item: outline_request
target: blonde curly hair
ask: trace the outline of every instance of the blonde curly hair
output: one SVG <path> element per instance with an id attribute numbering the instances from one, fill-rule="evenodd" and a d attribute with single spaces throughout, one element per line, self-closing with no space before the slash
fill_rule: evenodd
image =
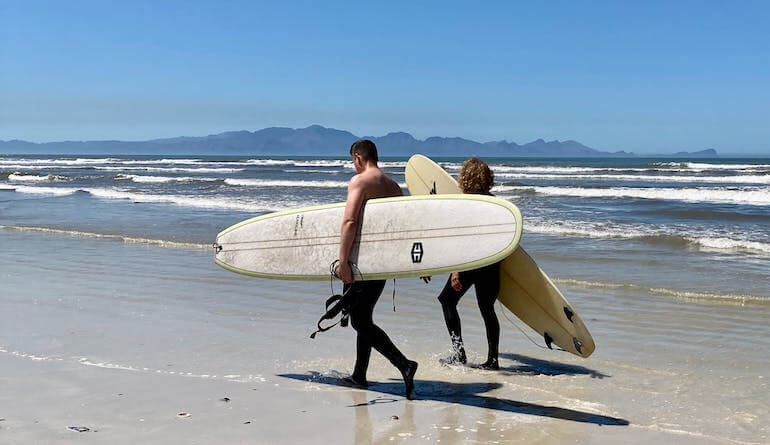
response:
<path id="1" fill-rule="evenodd" d="M 485 162 L 475 157 L 466 160 L 462 165 L 459 176 L 459 185 L 463 193 L 474 194 L 488 194 L 494 184 L 494 174 Z"/>

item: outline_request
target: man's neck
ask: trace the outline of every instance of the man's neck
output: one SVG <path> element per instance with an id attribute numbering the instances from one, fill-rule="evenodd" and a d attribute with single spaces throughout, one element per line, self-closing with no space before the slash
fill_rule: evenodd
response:
<path id="1" fill-rule="evenodd" d="M 369 161 L 367 161 L 364 165 L 364 167 L 362 173 L 370 170 L 375 169 L 379 170 L 377 163 Z"/>

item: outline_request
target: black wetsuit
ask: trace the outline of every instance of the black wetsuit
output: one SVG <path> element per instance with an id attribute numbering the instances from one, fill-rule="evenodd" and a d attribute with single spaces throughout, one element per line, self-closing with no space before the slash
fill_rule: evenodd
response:
<path id="1" fill-rule="evenodd" d="M 404 356 L 392 342 L 385 332 L 373 322 L 373 312 L 376 304 L 385 286 L 386 280 L 373 280 L 371 281 L 356 281 L 351 284 L 345 284 L 343 288 L 351 303 L 350 320 L 351 325 L 357 332 L 357 356 L 352 377 L 359 382 L 366 382 L 366 375 L 372 347 L 380 353 L 402 372 L 409 363 L 408 359 Z"/>
<path id="2" fill-rule="evenodd" d="M 446 324 L 459 360 L 465 363 L 465 354 L 461 332 L 461 323 L 457 309 L 457 305 L 460 299 L 470 287 L 474 284 L 479 308 L 485 325 L 488 344 L 488 362 L 497 362 L 500 330 L 499 323 L 494 308 L 494 304 L 497 299 L 499 290 L 499 277 L 500 263 L 495 263 L 472 271 L 459 272 L 461 291 L 454 290 L 451 285 L 451 275 L 438 298 L 441 303 Z"/>

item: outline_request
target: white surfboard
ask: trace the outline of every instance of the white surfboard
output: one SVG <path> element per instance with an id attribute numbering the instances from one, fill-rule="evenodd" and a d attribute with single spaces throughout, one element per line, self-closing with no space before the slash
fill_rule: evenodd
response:
<path id="1" fill-rule="evenodd" d="M 520 247 L 501 263 L 499 300 L 507 308 L 529 326 L 543 336 L 548 344 L 552 343 L 571 353 L 585 358 L 591 355 L 595 348 L 594 340 L 573 307 L 556 287 L 550 279 L 527 253 Z M 445 193 L 455 194 L 461 192 L 456 180 L 440 166 L 427 157 L 420 155 L 413 155 L 406 165 L 406 183 L 412 195 L 438 194 Z"/>
<path id="2" fill-rule="evenodd" d="M 445 195 L 441 196 L 411 196 L 368 200 L 365 204 L 357 237 L 350 258 L 357 268 L 354 272 L 357 280 L 383 279 L 432 275 L 457 270 L 470 270 L 502 260 L 516 250 L 521 234 L 521 216 L 517 207 L 510 202 L 492 197 L 473 195 Z M 241 222 L 219 233 L 215 244 L 217 264 L 233 272 L 264 278 L 298 280 L 329 280 L 331 264 L 338 258 L 341 224 L 345 203 L 297 209 L 267 214 Z"/>

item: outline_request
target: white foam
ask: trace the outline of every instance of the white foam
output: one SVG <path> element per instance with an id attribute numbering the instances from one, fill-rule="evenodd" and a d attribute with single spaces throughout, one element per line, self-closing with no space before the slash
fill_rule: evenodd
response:
<path id="1" fill-rule="evenodd" d="M 743 305 L 749 303 L 762 304 L 766 304 L 770 303 L 770 295 L 766 296 L 738 294 L 726 294 L 703 292 L 682 291 L 674 289 L 648 287 L 630 283 L 617 283 L 593 281 L 589 281 L 566 278 L 552 278 L 554 283 L 587 288 L 610 289 L 626 289 L 638 291 L 648 294 L 654 294 L 686 300 L 720 303 L 737 304 Z"/>
<path id="2" fill-rule="evenodd" d="M 115 162 L 119 162 L 121 160 L 114 158 L 98 158 L 100 159 L 92 158 L 62 159 L 29 159 L 21 158 L 19 159 L 8 159 L 0 160 L 0 165 L 5 164 L 11 164 L 16 163 L 24 165 L 53 164 L 65 165 L 69 166 L 76 165 L 83 165 L 102 164 Z"/>
<path id="3" fill-rule="evenodd" d="M 68 179 L 67 177 L 55 175 L 47 175 L 43 176 L 37 175 L 24 175 L 15 173 L 9 175 L 8 178 L 9 181 L 20 182 L 44 182 L 65 181 Z"/>
<path id="4" fill-rule="evenodd" d="M 124 236 L 123 235 L 88 232 L 41 227 L 27 226 L 6 226 L 0 225 L 0 229 L 4 230 L 26 232 L 33 232 L 76 237 L 94 238 L 112 240 L 123 242 L 129 244 L 146 244 L 171 248 L 198 249 L 208 249 L 212 246 L 208 244 L 181 242 L 177 241 Z"/>
<path id="5" fill-rule="evenodd" d="M 331 174 L 335 174 L 339 173 L 339 171 L 333 170 L 311 169 L 284 169 L 281 171 L 288 173 L 316 173 Z"/>
<path id="6" fill-rule="evenodd" d="M 719 164 L 701 163 L 687 162 L 686 167 L 691 169 L 710 170 L 742 170 L 765 169 L 770 168 L 770 164 Z"/>
<path id="7" fill-rule="evenodd" d="M 239 164 L 248 165 L 263 165 L 267 166 L 280 165 L 294 165 L 295 161 L 289 160 L 260 159 L 251 159 Z"/>
<path id="8" fill-rule="evenodd" d="M 45 159 L 30 159 L 20 158 L 18 159 L 0 159 L 0 165 L 17 163 L 27 165 L 52 164 L 65 165 L 69 166 L 86 165 L 119 164 L 124 164 L 128 165 L 135 164 L 176 164 L 187 165 L 196 164 L 204 161 L 197 159 L 131 159 L 109 158 L 92 158 L 62 159 L 53 158 Z"/>
<path id="9" fill-rule="evenodd" d="M 233 179 L 227 178 L 224 183 L 233 186 L 245 186 L 268 187 L 306 187 L 329 188 L 346 188 L 348 184 L 346 181 L 309 181 L 299 180 L 295 181 L 289 180 L 273 180 L 251 179 Z"/>
<path id="10" fill-rule="evenodd" d="M 760 242 L 744 240 L 737 240 L 721 237 L 702 237 L 692 239 L 692 242 L 709 249 L 734 250 L 750 250 L 770 254 L 770 244 Z"/>
<path id="11" fill-rule="evenodd" d="M 11 164 L 5 165 L 0 165 L 0 168 L 6 169 L 19 170 L 38 170 L 61 169 L 76 169 L 89 168 L 91 167 L 79 166 L 68 166 L 47 164 L 43 165 Z"/>
<path id="12" fill-rule="evenodd" d="M 571 167 L 549 166 L 510 166 L 491 164 L 488 166 L 496 175 L 498 174 L 511 172 L 516 173 L 565 174 L 586 173 L 608 171 L 628 171 L 649 172 L 658 170 L 653 168 L 621 168 L 599 167 L 581 167 L 577 166 Z M 441 166 L 448 170 L 459 170 L 463 164 L 442 163 Z"/>
<path id="13" fill-rule="evenodd" d="M 87 188 L 82 190 L 96 197 L 108 199 L 125 199 L 141 203 L 166 203 L 189 207 L 240 210 L 253 212 L 266 211 L 270 211 L 275 207 L 275 203 L 266 203 L 237 199 L 217 197 L 188 196 L 180 195 L 169 195 L 147 194 L 123 191 L 121 190 L 101 188 Z"/>
<path id="14" fill-rule="evenodd" d="M 100 361 L 94 361 L 86 357 L 82 357 L 76 361 L 83 366 L 95 367 L 105 369 L 136 372 L 147 372 L 172 376 L 178 376 L 203 379 L 212 380 L 221 380 L 244 383 L 262 383 L 267 381 L 261 374 L 256 375 L 250 374 L 246 375 L 232 374 L 221 376 L 211 373 L 202 373 L 179 371 L 171 371 L 163 369 L 153 369 L 146 367 L 136 366 Z"/>
<path id="15" fill-rule="evenodd" d="M 252 165 L 263 165 L 267 166 L 280 165 L 290 165 L 303 167 L 346 167 L 353 168 L 352 162 L 349 160 L 286 160 L 264 159 L 251 159 L 246 161 L 247 164 Z"/>
<path id="16" fill-rule="evenodd" d="M 133 160 L 115 159 L 109 163 L 118 164 L 132 165 L 139 164 L 147 164 L 152 165 L 156 164 L 187 165 L 194 165 L 202 163 L 208 164 L 212 162 L 208 162 L 198 159 L 170 159 L 148 160 Z"/>
<path id="17" fill-rule="evenodd" d="M 63 196 L 72 194 L 77 192 L 79 189 L 75 188 L 65 187 L 46 187 L 36 186 L 16 185 L 12 185 L 14 190 L 19 193 L 43 194 L 50 195 Z"/>
<path id="18" fill-rule="evenodd" d="M 232 173 L 245 171 L 245 169 L 241 168 L 210 168 L 202 167 L 198 168 L 178 167 L 140 167 L 136 166 L 132 167 L 108 166 L 98 166 L 94 169 L 109 171 L 135 171 L 158 172 L 177 172 L 200 173 Z"/>
<path id="19" fill-rule="evenodd" d="M 659 237 L 679 237 L 683 243 L 688 243 L 695 247 L 718 250 L 743 251 L 766 254 L 770 254 L 770 243 L 741 239 L 737 239 L 715 236 L 703 236 L 699 234 L 677 231 L 677 229 L 626 225 L 617 225 L 613 227 L 608 227 L 600 223 L 572 222 L 568 224 L 560 224 L 541 222 L 529 222 L 523 227 L 526 232 L 557 236 L 594 238 L 599 239 L 639 239 Z"/>
<path id="20" fill-rule="evenodd" d="M 252 179 L 231 179 L 229 178 L 224 180 L 226 184 L 234 186 L 245 186 L 268 187 L 300 187 L 333 188 L 347 188 L 349 182 L 345 181 L 323 181 L 301 180 L 274 180 Z M 405 188 L 406 184 L 401 182 L 398 186 Z"/>
<path id="21" fill-rule="evenodd" d="M 562 187 L 548 186 L 496 186 L 493 191 L 501 192 L 514 190 L 519 191 L 531 190 L 539 194 L 549 195 L 581 197 L 618 198 L 626 197 L 631 198 L 669 200 L 696 202 L 725 203 L 751 205 L 770 205 L 770 188 L 745 188 L 738 190 L 732 190 L 721 188 L 624 188 L 620 187 L 604 188 Z"/>
<path id="22" fill-rule="evenodd" d="M 203 182 L 212 182 L 222 180 L 218 178 L 206 177 L 173 177 L 159 176 L 129 175 L 119 174 L 115 176 L 116 181 L 121 179 L 130 180 L 137 183 L 158 183 L 181 182 L 194 182 L 198 181 Z"/>
<path id="23" fill-rule="evenodd" d="M 681 176 L 659 175 L 635 175 L 613 174 L 581 174 L 577 175 L 565 174 L 538 174 L 516 173 L 502 173 L 496 174 L 496 178 L 507 179 L 551 179 L 574 180 L 595 179 L 625 181 L 654 182 L 676 182 L 687 183 L 702 182 L 709 183 L 764 184 L 770 184 L 770 175 L 747 175 L 725 176 Z"/>
<path id="24" fill-rule="evenodd" d="M 564 236 L 571 236 L 606 239 L 617 238 L 631 239 L 657 235 L 652 231 L 628 227 L 619 227 L 616 229 L 609 229 L 603 228 L 590 224 L 583 225 L 572 223 L 568 225 L 563 225 L 543 223 L 539 224 L 535 223 L 529 223 L 524 226 L 524 232 L 538 233 L 547 235 Z"/>
<path id="25" fill-rule="evenodd" d="M 284 200 L 272 202 L 258 201 L 219 197 L 151 194 L 137 193 L 111 188 L 84 188 L 62 187 L 43 187 L 19 185 L 13 185 L 14 190 L 19 193 L 48 194 L 62 196 L 82 192 L 88 193 L 95 197 L 107 199 L 123 199 L 141 203 L 164 203 L 197 208 L 225 209 L 252 212 L 272 211 L 277 209 L 315 205 L 320 203 L 314 202 L 292 202 Z"/>

